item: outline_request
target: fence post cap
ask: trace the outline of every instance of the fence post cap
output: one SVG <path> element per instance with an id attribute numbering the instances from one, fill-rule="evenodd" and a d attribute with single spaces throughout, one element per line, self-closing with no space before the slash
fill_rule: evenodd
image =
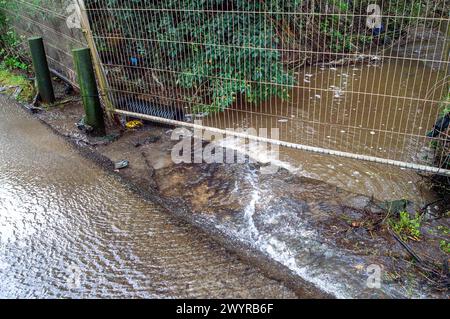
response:
<path id="1" fill-rule="evenodd" d="M 74 53 L 86 51 L 90 51 L 91 50 L 87 47 L 82 48 L 72 49 L 73 54 Z"/>
<path id="2" fill-rule="evenodd" d="M 44 38 L 41 36 L 32 36 L 34 37 L 30 37 L 29 36 L 28 41 L 30 41 L 42 40 Z"/>

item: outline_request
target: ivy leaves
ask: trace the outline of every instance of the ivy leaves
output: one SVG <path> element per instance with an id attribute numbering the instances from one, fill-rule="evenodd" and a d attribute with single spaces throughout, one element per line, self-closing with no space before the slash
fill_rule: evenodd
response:
<path id="1" fill-rule="evenodd" d="M 139 55 L 142 66 L 160 71 L 161 79 L 167 86 L 182 90 L 184 100 L 203 113 L 223 111 L 234 103 L 238 95 L 242 95 L 249 102 L 258 103 L 274 95 L 287 98 L 283 85 L 291 85 L 295 83 L 293 75 L 283 65 L 279 51 L 280 40 L 276 32 L 275 18 L 258 13 L 248 13 L 256 10 L 260 11 L 264 9 L 264 1 L 232 0 L 168 0 L 164 1 L 144 0 L 123 1 L 119 0 L 94 0 L 91 5 L 95 7 L 106 7 L 115 9 L 110 11 L 114 18 L 107 21 L 115 26 L 105 24 L 108 30 L 97 30 L 105 33 L 112 29 L 122 37 L 136 40 L 125 41 L 125 51 L 133 56 Z M 266 3 L 283 5 L 281 0 L 274 0 Z M 143 12 L 132 8 L 146 8 Z"/>

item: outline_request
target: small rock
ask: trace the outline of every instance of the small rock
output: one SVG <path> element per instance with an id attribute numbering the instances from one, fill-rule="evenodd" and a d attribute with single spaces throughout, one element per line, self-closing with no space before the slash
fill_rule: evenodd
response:
<path id="1" fill-rule="evenodd" d="M 129 166 L 129 161 L 125 160 L 121 160 L 123 161 L 119 161 L 115 163 L 115 170 L 118 170 L 126 168 Z"/>

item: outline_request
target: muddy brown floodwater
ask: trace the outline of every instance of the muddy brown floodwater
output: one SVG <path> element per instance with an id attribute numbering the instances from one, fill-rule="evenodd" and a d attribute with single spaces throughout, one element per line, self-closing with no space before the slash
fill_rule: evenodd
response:
<path id="1" fill-rule="evenodd" d="M 376 60 L 371 63 L 337 67 L 309 67 L 298 73 L 298 88 L 288 90 L 290 97 L 289 102 L 275 98 L 256 106 L 238 100 L 233 108 L 204 120 L 208 126 L 227 128 L 269 128 L 278 128 L 281 140 L 295 143 L 422 164 L 430 164 L 429 140 L 425 137 L 437 118 L 439 111 L 438 101 L 444 96 L 446 86 L 442 84 L 442 72 L 413 59 L 399 60 Z M 419 203 L 429 202 L 435 198 L 422 183 L 422 177 L 414 172 L 384 165 L 336 157 L 318 155 L 282 147 L 279 159 L 287 163 L 301 175 L 321 180 L 353 192 L 375 197 L 380 200 L 392 200 L 403 198 Z M 235 141 L 224 145 L 232 148 Z"/>
<path id="2" fill-rule="evenodd" d="M 291 291 L 281 284 L 266 277 L 253 267 L 243 263 L 204 235 L 186 224 L 175 221 L 155 205 L 138 197 L 116 179 L 82 157 L 60 138 L 53 134 L 39 122 L 20 109 L 18 105 L 0 96 L 0 297 L 6 298 L 99 297 L 259 297 L 296 297 Z"/>

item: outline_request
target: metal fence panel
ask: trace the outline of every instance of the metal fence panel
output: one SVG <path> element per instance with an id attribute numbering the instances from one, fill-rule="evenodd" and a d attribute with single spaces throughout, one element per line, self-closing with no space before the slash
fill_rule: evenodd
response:
<path id="1" fill-rule="evenodd" d="M 389 1 L 379 6 L 374 1 L 239 1 L 196 1 L 190 0 L 168 1 L 144 1 L 95 0 L 87 3 L 87 11 L 93 26 L 93 35 L 109 79 L 109 89 L 118 111 L 124 114 L 140 114 L 147 118 L 192 123 L 194 119 L 202 119 L 203 126 L 217 129 L 238 128 L 280 128 L 281 135 L 276 143 L 307 150 L 424 169 L 435 167 L 430 156 L 430 143 L 447 143 L 448 135 L 427 137 L 443 109 L 448 106 L 448 63 L 449 3 L 444 1 Z M 439 150 L 443 159 L 445 150 Z"/>
<path id="2" fill-rule="evenodd" d="M 222 132 L 229 128 L 278 128 L 281 135 L 270 142 L 304 150 L 391 164 L 400 166 L 450 174 L 444 167 L 448 161 L 449 134 L 433 134 L 433 128 L 439 118 L 443 124 L 449 111 L 449 1 L 438 1 L 263 0 L 90 0 L 84 2 L 94 42 L 108 83 L 108 93 L 117 113 L 195 127 L 194 120 L 202 120 L 201 126 Z M 17 4 L 35 7 L 43 16 L 53 13 L 52 21 L 41 20 L 33 14 L 28 29 L 20 23 L 18 28 L 32 34 L 36 28 L 47 34 L 47 40 L 55 50 L 49 53 L 50 58 L 70 73 L 70 62 L 64 62 L 68 47 L 85 42 L 80 37 L 80 31 L 62 26 L 68 15 L 62 11 L 71 1 L 32 1 L 14 0 Z M 59 43 L 69 35 L 67 44 Z M 29 17 L 30 11 L 19 15 Z M 61 11 L 50 12 L 56 6 Z"/>

